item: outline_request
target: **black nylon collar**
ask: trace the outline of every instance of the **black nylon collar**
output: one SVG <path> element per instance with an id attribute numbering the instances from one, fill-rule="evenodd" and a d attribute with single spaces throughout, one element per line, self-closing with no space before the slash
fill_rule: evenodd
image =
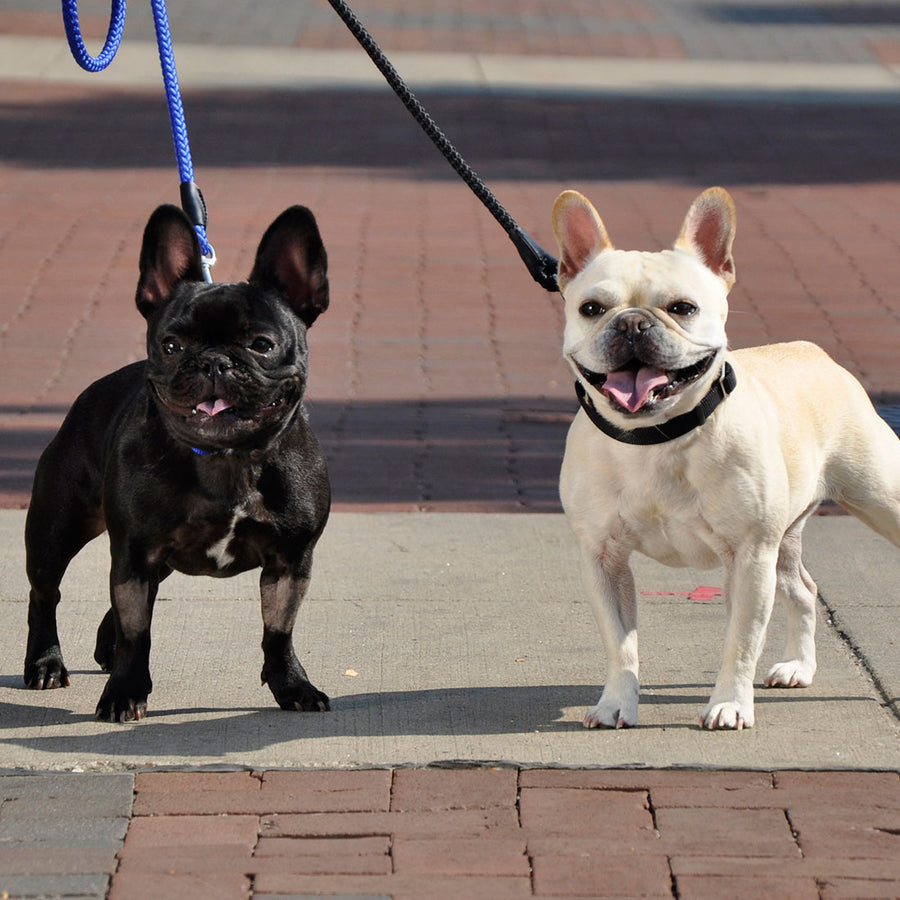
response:
<path id="1" fill-rule="evenodd" d="M 737 383 L 735 374 L 729 363 L 725 361 L 720 378 L 715 382 L 701 402 L 692 410 L 657 426 L 638 428 L 631 430 L 621 429 L 601 416 L 592 403 L 580 381 L 576 381 L 575 386 L 577 396 L 580 404 L 594 425 L 605 434 L 622 443 L 637 445 L 650 445 L 664 443 L 682 436 L 702 425 L 719 405 L 734 389 Z"/>

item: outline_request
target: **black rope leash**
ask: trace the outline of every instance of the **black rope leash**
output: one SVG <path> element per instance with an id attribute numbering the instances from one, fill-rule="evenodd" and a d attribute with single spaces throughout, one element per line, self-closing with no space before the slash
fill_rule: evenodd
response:
<path id="1" fill-rule="evenodd" d="M 409 112 L 452 167 L 484 205 L 508 235 L 534 280 L 548 291 L 557 292 L 557 260 L 520 228 L 514 219 L 460 154 L 417 99 L 374 39 L 344 0 L 327 0 L 365 51 Z"/>

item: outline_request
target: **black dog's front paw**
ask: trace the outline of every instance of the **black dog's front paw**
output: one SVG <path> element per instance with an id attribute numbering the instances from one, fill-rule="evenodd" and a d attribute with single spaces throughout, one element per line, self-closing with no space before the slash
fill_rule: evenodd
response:
<path id="1" fill-rule="evenodd" d="M 278 693 L 273 690 L 273 695 L 281 708 L 289 711 L 322 712 L 330 710 L 330 701 L 328 696 L 309 682 L 306 682 Z"/>
<path id="2" fill-rule="evenodd" d="M 43 653 L 36 659 L 26 658 L 24 670 L 24 680 L 26 687 L 38 690 L 52 689 L 62 687 L 68 687 L 70 683 L 69 674 L 64 664 L 59 646 L 53 646 Z"/>
<path id="3" fill-rule="evenodd" d="M 305 675 L 295 671 L 290 671 L 274 674 L 264 665 L 261 677 L 263 683 L 267 683 L 276 701 L 282 709 L 293 711 L 301 711 L 324 712 L 330 709 L 329 697 L 314 686 Z"/>
<path id="4" fill-rule="evenodd" d="M 147 713 L 147 698 L 152 688 L 139 686 L 130 678 L 111 676 L 106 685 L 97 706 L 95 715 L 98 720 L 123 723 L 130 721 L 137 721 L 146 717 Z"/>
<path id="5" fill-rule="evenodd" d="M 290 634 L 266 632 L 263 639 L 264 661 L 261 676 L 262 683 L 268 684 L 276 701 L 282 709 L 293 711 L 306 711 L 321 712 L 330 710 L 329 698 L 311 683 L 304 668 L 297 658 L 293 648 Z"/>

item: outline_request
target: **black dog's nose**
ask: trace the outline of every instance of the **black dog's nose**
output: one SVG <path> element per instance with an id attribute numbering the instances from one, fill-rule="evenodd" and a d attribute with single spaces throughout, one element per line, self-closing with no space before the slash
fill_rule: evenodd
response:
<path id="1" fill-rule="evenodd" d="M 615 322 L 615 328 L 628 340 L 632 342 L 641 338 L 645 332 L 654 327 L 655 323 L 653 319 L 645 313 L 640 311 L 629 311 L 621 314 Z"/>
<path id="2" fill-rule="evenodd" d="M 199 361 L 200 369 L 207 377 L 212 378 L 223 375 L 233 368 L 233 362 L 226 356 L 219 354 L 207 354 Z"/>

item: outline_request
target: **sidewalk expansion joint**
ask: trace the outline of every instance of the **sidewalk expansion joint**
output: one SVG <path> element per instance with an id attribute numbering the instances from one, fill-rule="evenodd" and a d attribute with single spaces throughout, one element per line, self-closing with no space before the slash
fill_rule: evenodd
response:
<path id="1" fill-rule="evenodd" d="M 886 687 L 878 675 L 862 648 L 856 643 L 851 634 L 842 627 L 838 620 L 839 616 L 837 609 L 829 603 L 820 591 L 817 598 L 827 613 L 826 621 L 865 672 L 882 701 L 881 705 L 900 721 L 900 706 L 897 699 L 891 697 Z"/>

